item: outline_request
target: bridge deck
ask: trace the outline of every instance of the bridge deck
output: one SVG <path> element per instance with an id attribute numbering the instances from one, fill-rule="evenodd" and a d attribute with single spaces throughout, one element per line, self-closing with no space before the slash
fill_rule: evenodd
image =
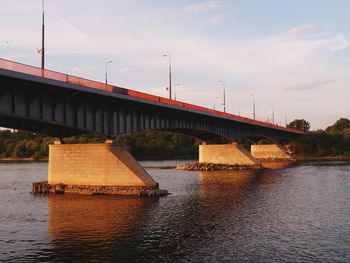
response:
<path id="1" fill-rule="evenodd" d="M 292 129 L 277 125 L 252 119 L 245 117 L 223 112 L 216 110 L 176 100 L 171 100 L 166 98 L 145 93 L 112 85 L 99 82 L 83 78 L 62 73 L 36 67 L 0 58 L 0 68 L 3 69 L 35 76 L 71 84 L 105 91 L 113 93 L 116 93 L 152 102 L 155 102 L 163 104 L 196 111 L 202 112 L 216 116 L 228 118 L 237 121 L 248 123 L 259 126 L 267 127 L 299 134 L 303 134 L 303 132 L 298 130 Z"/>

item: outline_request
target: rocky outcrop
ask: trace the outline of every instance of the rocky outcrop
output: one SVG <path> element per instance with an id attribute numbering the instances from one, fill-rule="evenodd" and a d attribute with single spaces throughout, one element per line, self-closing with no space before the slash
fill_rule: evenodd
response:
<path id="1" fill-rule="evenodd" d="M 251 165 L 228 164 L 224 164 L 206 163 L 201 163 L 197 162 L 197 163 L 183 165 L 179 165 L 175 168 L 179 170 L 194 171 L 208 171 L 229 170 L 259 170 L 264 169 L 262 165 L 261 164 Z"/>
<path id="2" fill-rule="evenodd" d="M 104 186 L 82 185 L 76 185 L 54 184 L 50 184 L 46 181 L 41 182 L 34 182 L 32 185 L 32 194 L 62 194 L 69 193 L 87 195 L 119 195 L 142 196 L 161 196 L 169 193 L 165 190 L 159 189 L 158 185 L 155 187 L 138 187 L 116 186 Z"/>

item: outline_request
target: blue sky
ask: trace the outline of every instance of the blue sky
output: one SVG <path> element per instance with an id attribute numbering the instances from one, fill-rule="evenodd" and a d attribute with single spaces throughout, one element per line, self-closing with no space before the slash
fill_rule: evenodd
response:
<path id="1" fill-rule="evenodd" d="M 228 111 L 252 117 L 252 93 L 255 98 L 258 119 L 265 120 L 271 117 L 274 108 L 277 123 L 284 124 L 285 115 L 291 120 L 302 117 L 310 122 L 312 129 L 324 128 L 342 117 L 350 118 L 350 38 L 350 25 L 347 12 L 350 8 L 350 1 L 328 1 L 324 0 L 292 1 L 275 0 L 207 1 L 166 1 L 150 0 L 144 1 L 88 0 L 84 1 L 72 0 L 46 0 L 46 62 L 47 68 L 104 82 L 104 61 L 113 60 L 108 69 L 109 81 L 114 84 L 166 97 L 167 75 L 167 61 L 162 54 L 172 54 L 173 84 L 179 83 L 177 90 L 177 99 L 209 107 L 221 108 L 222 96 L 222 84 L 219 80 L 226 81 Z M 39 66 L 40 58 L 36 50 L 41 44 L 41 0 L 12 0 L 0 2 L 0 57 Z"/>

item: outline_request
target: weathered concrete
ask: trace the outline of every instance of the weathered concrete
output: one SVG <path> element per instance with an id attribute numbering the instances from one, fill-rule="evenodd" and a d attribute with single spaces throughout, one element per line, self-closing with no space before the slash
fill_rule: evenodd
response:
<path id="1" fill-rule="evenodd" d="M 110 142 L 103 144 L 59 144 L 58 142 L 49 146 L 49 158 L 48 181 L 46 186 L 37 185 L 33 187 L 33 192 L 41 193 L 43 189 L 49 193 L 61 193 L 59 192 L 74 193 L 84 192 L 91 193 L 116 194 L 145 195 L 155 195 L 154 190 L 158 191 L 158 183 L 154 181 L 144 169 L 131 155 L 128 151 L 126 146 L 114 144 Z M 34 191 L 37 187 L 39 191 Z"/>
<path id="2" fill-rule="evenodd" d="M 259 165 L 259 162 L 242 146 L 236 143 L 226 144 L 209 145 L 205 144 L 199 145 L 199 163 L 210 163 L 220 164 L 243 165 Z"/>
<path id="3" fill-rule="evenodd" d="M 131 155 L 126 148 L 128 147 L 109 143 L 103 144 L 55 144 L 49 146 L 49 157 L 48 184 L 84 185 L 124 186 L 144 186 L 153 187 L 158 185 Z"/>
<path id="4" fill-rule="evenodd" d="M 296 159 L 292 158 L 282 146 L 275 144 L 270 144 L 268 145 L 251 145 L 251 154 L 258 160 L 268 160 L 272 161 L 277 160 L 286 160 L 292 161 Z"/>

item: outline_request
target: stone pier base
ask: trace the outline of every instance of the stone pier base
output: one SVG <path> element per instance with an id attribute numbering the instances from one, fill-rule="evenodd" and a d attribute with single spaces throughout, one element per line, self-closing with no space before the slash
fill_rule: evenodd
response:
<path id="1" fill-rule="evenodd" d="M 114 144 L 109 142 L 104 144 L 55 144 L 49 146 L 49 155 L 48 182 L 33 183 L 33 193 L 69 193 L 92 194 L 107 194 L 138 195 L 143 196 L 164 194 L 166 192 L 159 190 L 158 183 L 154 181 L 141 165 L 134 159 L 128 151 L 126 146 Z"/>
<path id="2" fill-rule="evenodd" d="M 269 144 L 267 145 L 251 145 L 251 153 L 257 160 L 262 161 L 295 161 L 295 159 L 291 157 L 283 147 L 279 145 L 275 144 Z"/>
<path id="3" fill-rule="evenodd" d="M 50 184 L 46 181 L 33 183 L 32 188 L 32 193 L 37 194 L 63 194 L 67 193 L 69 194 L 92 195 L 118 195 L 141 196 L 160 196 L 168 194 L 167 190 L 162 190 L 157 187 L 149 187 L 115 186 L 86 185 L 76 185 L 54 184 Z"/>
<path id="4" fill-rule="evenodd" d="M 257 166 L 261 164 L 242 146 L 236 143 L 232 143 L 230 144 L 223 144 L 209 145 L 205 144 L 199 145 L 199 163 L 203 163 L 224 164 L 228 165 Z"/>

